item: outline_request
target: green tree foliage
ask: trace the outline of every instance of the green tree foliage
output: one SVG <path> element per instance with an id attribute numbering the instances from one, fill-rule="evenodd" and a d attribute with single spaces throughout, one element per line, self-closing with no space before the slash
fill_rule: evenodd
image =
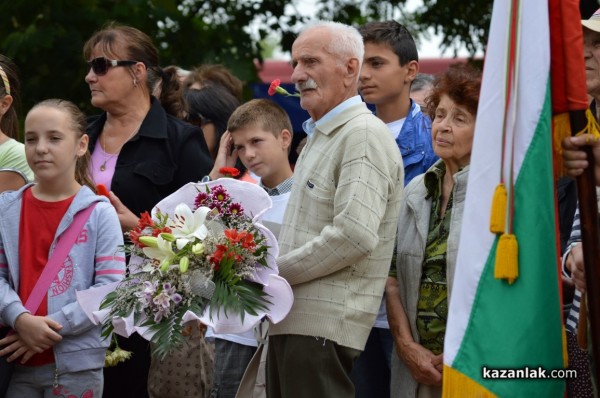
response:
<path id="1" fill-rule="evenodd" d="M 58 97 L 72 100 L 88 112 L 95 113 L 89 104 L 89 90 L 83 79 L 88 70 L 82 55 L 83 44 L 97 30 L 111 20 L 136 27 L 153 37 L 160 52 L 162 66 L 176 64 L 187 69 L 203 63 L 222 63 L 243 80 L 250 82 L 257 79 L 253 61 L 261 58 L 261 45 L 269 35 L 274 33 L 281 36 L 283 50 L 289 50 L 297 31 L 306 19 L 297 10 L 297 0 L 52 0 L 0 0 L 0 52 L 14 59 L 20 68 L 23 87 L 23 107 L 26 111 L 36 102 L 49 97 Z M 463 42 L 472 53 L 484 47 L 490 17 L 492 0 L 471 1 L 453 0 L 424 0 L 424 5 L 412 15 L 406 15 L 403 10 L 405 0 L 317 0 L 317 17 L 331 19 L 357 26 L 371 20 L 397 18 L 416 33 L 426 31 L 430 26 L 444 37 L 443 47 L 454 48 Z"/>
<path id="2" fill-rule="evenodd" d="M 82 55 L 82 49 L 85 42 L 94 32 L 110 21 L 131 25 L 143 31 L 153 38 L 160 52 L 162 66 L 176 64 L 185 68 L 191 68 L 202 63 L 223 63 L 244 81 L 254 81 L 256 76 L 253 60 L 260 57 L 259 42 L 266 37 L 268 32 L 279 26 L 286 2 L 282 0 L 273 0 L 241 2 L 233 0 L 192 1 L 162 0 L 56 0 L 50 2 L 43 0 L 0 0 L 0 52 L 12 58 L 20 68 L 22 84 L 23 109 L 27 110 L 35 103 L 45 98 L 56 97 L 70 99 L 90 113 L 98 112 L 89 106 L 89 90 L 83 79 L 88 70 Z M 253 20 L 261 28 L 254 32 L 247 28 Z"/>
<path id="3" fill-rule="evenodd" d="M 441 34 L 443 38 L 441 44 L 443 49 L 456 49 L 463 44 L 471 54 L 484 49 L 487 42 L 493 2 L 492 0 L 465 1 L 461 0 L 448 0 L 444 1 L 432 0 L 424 0 L 424 4 L 415 15 L 416 21 L 420 29 L 432 27 L 436 33 Z"/>
<path id="4" fill-rule="evenodd" d="M 405 9 L 406 0 L 387 0 L 383 1 L 373 0 L 360 1 L 352 0 L 320 0 L 318 16 L 324 19 L 330 19 L 352 24 L 357 26 L 373 20 L 380 20 L 395 19 L 407 27 L 417 39 L 421 35 L 427 37 L 430 29 L 442 36 L 440 53 L 448 50 L 455 53 L 462 45 L 472 54 L 484 50 L 487 40 L 492 8 L 493 0 L 466 1 L 462 0 L 422 0 L 424 4 L 411 13 L 407 13 Z"/>

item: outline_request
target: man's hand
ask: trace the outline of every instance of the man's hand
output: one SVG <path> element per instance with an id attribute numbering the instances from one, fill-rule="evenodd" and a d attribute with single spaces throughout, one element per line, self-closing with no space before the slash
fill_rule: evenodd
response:
<path id="1" fill-rule="evenodd" d="M 397 352 L 400 357 L 408 367 L 413 377 L 418 383 L 437 386 L 441 386 L 442 380 L 443 358 L 443 354 L 436 355 L 421 345 L 415 342 L 404 343 L 397 341 Z"/>
<path id="2" fill-rule="evenodd" d="M 30 348 L 36 352 L 40 353 L 51 347 L 63 339 L 56 331 L 62 329 L 62 325 L 47 317 L 35 316 L 28 313 L 22 313 L 17 319 L 15 323 L 15 329 L 21 340 Z"/>
<path id="3" fill-rule="evenodd" d="M 578 244 L 572 248 L 568 255 L 566 259 L 566 267 L 570 270 L 573 283 L 574 283 L 576 288 L 583 293 L 586 291 L 585 270 L 583 256 L 582 244 Z"/>
<path id="4" fill-rule="evenodd" d="M 596 185 L 600 185 L 600 140 L 595 140 L 591 134 L 585 134 L 580 136 L 564 138 L 562 142 L 564 164 L 566 171 L 569 176 L 576 177 L 582 174 L 584 169 L 588 167 L 591 160 L 594 166 Z M 591 146 L 594 157 L 594 159 L 587 159 L 586 154 L 582 148 L 587 145 Z"/>

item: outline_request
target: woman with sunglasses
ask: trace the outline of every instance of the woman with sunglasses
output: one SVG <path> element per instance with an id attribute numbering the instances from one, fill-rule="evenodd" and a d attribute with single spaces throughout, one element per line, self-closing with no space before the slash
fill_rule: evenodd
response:
<path id="1" fill-rule="evenodd" d="M 212 164 L 202 133 L 197 127 L 188 124 L 166 113 L 159 101 L 168 98 L 178 87 L 177 83 L 160 69 L 157 50 L 148 36 L 135 28 L 111 24 L 93 35 L 84 45 L 83 54 L 91 68 L 84 79 L 91 90 L 91 104 L 104 111 L 101 115 L 90 119 L 87 131 L 90 138 L 90 151 L 92 155 L 91 173 L 96 183 L 103 183 L 110 190 L 109 199 L 117 211 L 122 229 L 125 233 L 136 226 L 141 213 L 152 209 L 155 204 L 188 182 L 198 181 L 211 170 Z M 132 358 L 111 368 L 105 368 L 105 397 L 148 397 L 147 387 L 150 356 L 148 341 L 135 334 L 127 339 L 118 337 L 120 348 L 133 352 Z M 152 74 L 158 74 L 162 80 L 161 99 L 152 97 L 148 77 Z"/>
<path id="2" fill-rule="evenodd" d="M 19 81 L 16 65 L 7 57 L 0 54 L 0 192 L 8 190 L 16 190 L 29 182 L 33 180 L 33 174 L 26 161 L 25 154 L 24 145 L 17 141 L 18 135 L 18 118 L 16 106 L 19 102 Z"/>

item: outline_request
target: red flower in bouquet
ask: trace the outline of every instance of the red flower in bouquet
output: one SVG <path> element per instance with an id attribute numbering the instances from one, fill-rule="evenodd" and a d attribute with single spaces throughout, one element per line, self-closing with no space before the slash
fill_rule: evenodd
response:
<path id="1" fill-rule="evenodd" d="M 169 227 L 165 226 L 158 226 L 156 225 L 148 212 L 142 213 L 137 226 L 129 232 L 129 237 L 132 243 L 139 248 L 148 247 L 143 243 L 138 239 L 142 236 L 151 236 L 156 237 L 162 233 L 171 233 L 172 231 Z"/>
<path id="2" fill-rule="evenodd" d="M 154 226 L 154 222 L 151 217 L 149 213 L 147 211 L 143 213 L 142 213 L 140 218 L 138 222 L 138 228 L 143 229 L 147 227 L 152 227 Z"/>
<path id="3" fill-rule="evenodd" d="M 229 229 L 224 231 L 224 234 L 232 244 L 239 244 L 245 249 L 253 249 L 256 245 L 253 235 L 246 231 L 238 231 L 234 229 Z"/>
<path id="4" fill-rule="evenodd" d="M 276 79 L 274 80 L 273 80 L 268 90 L 268 94 L 271 96 L 275 95 L 276 93 L 279 94 L 287 96 L 301 97 L 299 93 L 290 94 L 287 90 L 280 86 L 281 82 L 280 79 Z"/>
<path id="5" fill-rule="evenodd" d="M 148 212 L 142 213 L 137 226 L 129 232 L 129 237 L 132 243 L 138 247 L 142 248 L 146 246 L 139 241 L 139 237 L 147 234 L 148 231 L 154 229 L 154 222 Z"/>
<path id="6" fill-rule="evenodd" d="M 213 264 L 215 270 L 218 270 L 219 265 L 223 259 L 224 256 L 228 249 L 226 245 L 220 244 L 218 244 L 214 253 L 210 256 L 210 260 Z"/>
<path id="7" fill-rule="evenodd" d="M 157 228 L 153 228 L 152 232 L 152 236 L 154 237 L 158 237 L 160 234 L 165 233 L 170 233 L 172 232 L 171 228 L 164 226 L 165 227 Z"/>
<path id="8" fill-rule="evenodd" d="M 244 235 L 242 240 L 241 241 L 242 247 L 246 249 L 253 249 L 257 246 L 256 245 L 253 235 L 249 233 L 244 231 L 243 234 Z"/>

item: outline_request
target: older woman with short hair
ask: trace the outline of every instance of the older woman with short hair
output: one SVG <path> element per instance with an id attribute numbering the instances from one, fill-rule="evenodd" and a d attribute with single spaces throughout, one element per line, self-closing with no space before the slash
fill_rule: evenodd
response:
<path id="1" fill-rule="evenodd" d="M 413 179 L 405 190 L 405 198 L 400 211 L 398 227 L 397 260 L 398 285 L 388 284 L 386 294 L 390 327 L 394 338 L 396 353 L 392 359 L 392 397 L 436 397 L 441 395 L 443 360 L 443 348 L 449 300 L 454 274 L 467 182 L 481 80 L 481 72 L 469 66 L 450 67 L 450 69 L 436 78 L 431 94 L 427 99 L 427 109 L 432 119 L 432 140 L 434 152 L 441 158 L 426 173 Z"/>

